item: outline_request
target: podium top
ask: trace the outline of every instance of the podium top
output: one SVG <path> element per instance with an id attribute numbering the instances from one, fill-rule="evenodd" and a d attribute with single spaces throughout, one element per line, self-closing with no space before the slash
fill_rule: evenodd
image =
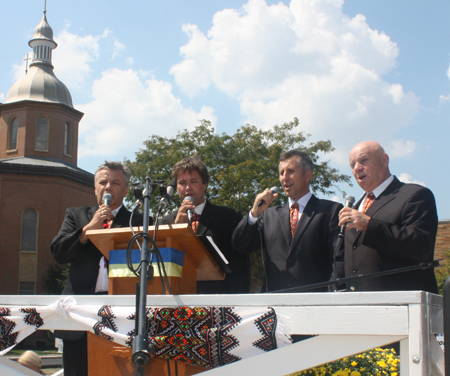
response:
<path id="1" fill-rule="evenodd" d="M 174 224 L 172 225 L 159 225 L 156 234 L 156 243 L 158 247 L 173 247 L 185 253 L 185 257 L 191 261 L 197 271 L 197 280 L 223 280 L 225 275 L 214 259 L 192 229 L 188 224 Z M 126 249 L 129 241 L 132 236 L 132 232 L 130 228 L 125 227 L 123 228 L 116 228 L 93 230 L 89 230 L 86 234 L 88 238 L 101 252 L 109 260 L 109 251 L 117 249 Z M 155 227 L 149 225 L 148 232 L 153 239 Z M 134 233 L 143 232 L 143 227 L 133 227 Z M 137 244 L 132 246 L 137 249 Z M 152 247 L 151 241 L 148 247 Z"/>

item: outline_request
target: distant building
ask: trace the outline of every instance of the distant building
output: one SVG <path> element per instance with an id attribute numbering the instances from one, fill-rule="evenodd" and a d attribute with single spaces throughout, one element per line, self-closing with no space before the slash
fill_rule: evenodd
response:
<path id="1" fill-rule="evenodd" d="M 445 220 L 439 220 L 438 225 L 438 229 L 435 250 L 435 259 L 445 259 L 445 262 L 447 262 L 448 257 L 445 257 L 447 252 L 450 251 L 450 218 Z"/>
<path id="2" fill-rule="evenodd" d="M 95 205 L 94 186 L 94 175 L 77 167 L 78 135 L 79 123 L 84 114 L 74 108 L 69 90 L 53 73 L 52 52 L 58 45 L 53 39 L 53 31 L 47 21 L 45 9 L 43 17 L 28 45 L 33 49 L 32 61 L 25 76 L 21 78 L 10 88 L 4 104 L 0 105 L 0 294 L 44 294 L 43 281 L 49 263 L 55 263 L 50 252 L 50 245 L 53 238 L 58 233 L 67 207 L 76 206 Z"/>

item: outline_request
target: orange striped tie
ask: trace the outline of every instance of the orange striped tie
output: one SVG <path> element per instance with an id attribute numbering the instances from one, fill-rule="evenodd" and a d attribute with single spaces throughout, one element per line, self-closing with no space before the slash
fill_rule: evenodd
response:
<path id="1" fill-rule="evenodd" d="M 290 208 L 290 216 L 291 232 L 292 238 L 294 235 L 297 224 L 299 211 L 299 206 L 297 202 L 294 202 Z"/>
<path id="2" fill-rule="evenodd" d="M 363 204 L 362 212 L 364 215 L 372 204 L 375 199 L 375 197 L 373 193 L 371 191 L 366 197 Z"/>
<path id="3" fill-rule="evenodd" d="M 197 228 L 199 219 L 200 219 L 200 215 L 196 213 L 193 213 L 192 217 L 192 221 L 191 225 L 194 232 L 197 232 Z"/>

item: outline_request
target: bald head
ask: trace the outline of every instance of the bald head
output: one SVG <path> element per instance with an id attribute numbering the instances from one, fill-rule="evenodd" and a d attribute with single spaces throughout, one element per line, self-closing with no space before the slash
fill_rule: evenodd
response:
<path id="1" fill-rule="evenodd" d="M 390 176 L 389 165 L 389 158 L 380 144 L 374 141 L 367 141 L 357 144 L 350 153 L 349 159 L 353 174 L 357 182 L 365 192 L 371 192 L 382 183 Z"/>

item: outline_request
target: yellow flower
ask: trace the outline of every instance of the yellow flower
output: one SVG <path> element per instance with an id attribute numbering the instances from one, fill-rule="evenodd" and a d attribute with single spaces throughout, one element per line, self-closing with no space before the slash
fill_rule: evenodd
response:
<path id="1" fill-rule="evenodd" d="M 351 366 L 355 367 L 359 364 L 355 361 L 353 361 L 351 364 Z"/>
<path id="2" fill-rule="evenodd" d="M 361 376 L 361 373 L 357 371 L 352 371 L 350 374 L 350 376 Z"/>
<path id="3" fill-rule="evenodd" d="M 385 368 L 387 367 L 386 363 L 384 359 L 383 359 L 379 361 L 377 361 L 377 365 L 380 367 Z"/>

